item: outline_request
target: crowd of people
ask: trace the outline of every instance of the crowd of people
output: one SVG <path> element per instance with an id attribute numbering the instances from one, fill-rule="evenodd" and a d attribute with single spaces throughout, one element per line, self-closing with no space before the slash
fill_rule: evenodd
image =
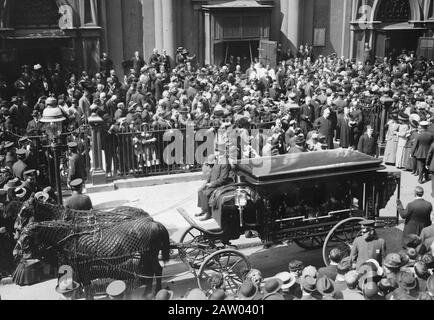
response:
<path id="1" fill-rule="evenodd" d="M 64 131 L 70 133 L 64 137 L 70 151 L 68 167 L 68 183 L 77 180 L 86 181 L 86 170 L 89 166 L 89 135 L 79 129 L 88 125 L 91 115 L 98 115 L 103 121 L 102 148 L 104 152 L 106 172 L 110 175 L 119 169 L 114 167 L 115 157 L 122 157 L 118 133 L 126 130 L 133 133 L 131 142 L 139 159 L 149 166 L 156 165 L 162 159 L 155 153 L 162 152 L 156 132 L 187 127 L 232 129 L 240 133 L 244 140 L 250 142 L 257 137 L 251 136 L 250 129 L 271 129 L 271 135 L 259 135 L 259 150 L 238 150 L 238 157 L 245 157 L 319 151 L 338 147 L 356 150 L 372 156 L 379 156 L 378 142 L 382 142 L 381 131 L 386 129 L 384 162 L 417 174 L 421 184 L 431 179 L 428 174 L 434 172 L 434 63 L 405 50 L 398 56 L 374 60 L 368 57 L 362 62 L 334 55 L 313 57 L 311 47 L 300 48 L 296 55 L 280 52 L 276 66 L 264 65 L 257 58 L 244 70 L 239 63 L 241 57 L 232 57 L 227 64 L 221 66 L 211 65 L 199 66 L 185 48 L 179 48 L 174 62 L 166 53 L 155 50 L 146 62 L 138 52 L 122 66 L 129 68 L 123 77 L 113 69 L 113 63 L 107 54 L 103 54 L 100 72 L 90 76 L 85 70 L 79 74 L 64 74 L 61 65 L 49 66 L 23 66 L 19 78 L 12 82 L 0 75 L 0 161 L 1 173 L 0 180 L 2 212 L 1 237 L 14 235 L 13 227 L 2 221 L 8 218 L 8 205 L 15 201 L 23 201 L 36 194 L 55 202 L 53 170 L 53 156 L 49 148 L 43 148 L 47 127 L 40 121 L 45 108 L 58 108 L 65 118 Z M 304 284 L 321 292 L 323 286 L 333 285 L 333 279 L 323 280 L 311 271 L 308 278 L 298 275 L 302 289 Z M 405 284 L 412 279 L 408 272 L 401 275 L 398 270 L 395 275 L 395 290 L 403 280 Z M 409 264 L 404 255 L 400 255 L 401 262 L 392 261 L 399 269 Z M 387 108 L 386 128 L 382 128 L 382 108 Z M 432 264 L 425 262 L 426 269 L 432 269 Z M 249 285 L 260 293 L 261 287 Z M 270 291 L 264 287 L 264 293 L 276 293 Z M 350 273 L 349 280 L 357 277 Z M 383 281 L 377 281 L 379 289 Z M 419 260 L 416 265 L 423 269 Z"/>

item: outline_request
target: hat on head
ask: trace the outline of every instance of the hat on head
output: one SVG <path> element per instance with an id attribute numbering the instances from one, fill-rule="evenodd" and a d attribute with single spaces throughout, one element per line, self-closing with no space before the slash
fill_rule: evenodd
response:
<path id="1" fill-rule="evenodd" d="M 257 294 L 259 290 L 257 286 L 253 283 L 250 281 L 245 281 L 240 287 L 238 291 L 238 296 L 240 300 L 253 300 Z"/>
<path id="2" fill-rule="evenodd" d="M 317 269 L 313 266 L 310 265 L 310 266 L 305 267 L 302 272 L 302 276 L 304 276 L 308 275 L 316 279 L 318 275 Z"/>
<path id="3" fill-rule="evenodd" d="M 174 292 L 170 290 L 164 289 L 163 289 L 159 291 L 158 292 L 155 296 L 154 300 L 172 300 L 173 298 Z"/>
<path id="4" fill-rule="evenodd" d="M 370 259 L 365 262 L 369 263 L 374 266 L 373 272 L 374 271 L 376 272 L 379 277 L 383 276 L 384 272 L 384 270 L 380 265 L 378 261 L 374 259 Z"/>
<path id="5" fill-rule="evenodd" d="M 404 289 L 407 290 L 411 290 L 416 288 L 418 284 L 418 282 L 413 273 L 404 271 L 402 273 L 401 271 L 398 277 L 398 281 L 399 287 Z"/>
<path id="6" fill-rule="evenodd" d="M 405 114 L 407 113 L 401 112 L 398 115 L 398 120 L 403 121 L 409 121 L 409 117 L 410 119 L 409 115 Z"/>
<path id="7" fill-rule="evenodd" d="M 374 281 L 373 283 L 370 283 L 370 285 L 364 285 L 362 289 L 364 296 L 368 299 L 372 299 L 378 295 L 379 290 L 377 285 Z"/>
<path id="8" fill-rule="evenodd" d="M 45 202 L 49 200 L 49 196 L 48 193 L 42 191 L 35 194 L 35 199 L 41 202 Z"/>
<path id="9" fill-rule="evenodd" d="M 75 142 L 71 142 L 67 144 L 68 148 L 73 149 L 77 148 L 78 146 L 79 145 Z"/>
<path id="10" fill-rule="evenodd" d="M 430 275 L 430 273 L 426 264 L 427 263 L 425 263 L 421 261 L 417 261 L 414 266 L 414 270 L 416 275 L 419 277 L 424 277 L 422 276 Z"/>
<path id="11" fill-rule="evenodd" d="M 402 266 L 402 262 L 401 257 L 399 254 L 395 253 L 389 253 L 384 260 L 383 265 L 387 267 L 388 268 L 394 269 L 398 269 Z"/>
<path id="12" fill-rule="evenodd" d="M 315 278 L 310 276 L 311 275 L 306 275 L 301 277 L 301 285 L 304 291 L 309 292 L 315 292 L 316 290 L 316 280 Z"/>
<path id="13" fill-rule="evenodd" d="M 6 190 L 13 189 L 14 189 L 20 186 L 21 184 L 19 179 L 17 178 L 13 178 L 15 179 L 10 180 L 4 185 L 3 190 L 8 191 Z"/>
<path id="14" fill-rule="evenodd" d="M 225 300 L 226 298 L 226 294 L 224 290 L 223 289 L 219 289 L 215 291 L 209 296 L 208 300 Z"/>
<path id="15" fill-rule="evenodd" d="M 303 135 L 298 135 L 300 136 L 297 136 L 295 140 L 295 144 L 300 145 L 304 144 L 306 141 Z"/>
<path id="16" fill-rule="evenodd" d="M 23 173 L 23 174 L 26 178 L 27 175 L 28 177 L 32 176 L 36 176 L 37 174 L 37 170 L 33 169 L 29 170 L 28 170 Z"/>
<path id="17" fill-rule="evenodd" d="M 185 300 L 207 300 L 207 298 L 204 292 L 201 290 L 197 288 L 196 288 L 194 289 L 193 289 L 186 295 Z"/>
<path id="18" fill-rule="evenodd" d="M 14 144 L 13 142 L 6 141 L 4 144 L 4 148 L 7 149 L 15 145 Z"/>
<path id="19" fill-rule="evenodd" d="M 272 294 L 268 294 L 263 297 L 262 300 L 281 300 L 279 301 L 285 300 L 283 295 L 278 293 L 270 293 Z"/>
<path id="20" fill-rule="evenodd" d="M 23 137 L 18 140 L 20 143 L 23 143 L 28 141 L 29 143 L 31 140 L 26 136 Z"/>
<path id="21" fill-rule="evenodd" d="M 74 291 L 80 287 L 80 285 L 76 282 L 71 279 L 72 278 L 67 278 L 65 279 L 64 279 L 59 282 L 58 283 L 55 289 L 57 293 L 61 294 L 65 294 L 70 293 Z"/>
<path id="22" fill-rule="evenodd" d="M 367 228 L 369 227 L 374 228 L 375 226 L 376 221 L 374 220 L 365 220 L 358 223 L 363 227 L 361 228 Z"/>
<path id="23" fill-rule="evenodd" d="M 294 275 L 288 272 L 282 272 L 275 275 L 274 278 L 279 279 L 282 281 L 282 285 L 281 288 L 282 290 L 286 290 L 290 288 L 296 283 L 296 279 Z"/>
<path id="24" fill-rule="evenodd" d="M 321 295 L 326 296 L 331 296 L 333 295 L 335 290 L 334 287 L 334 282 L 330 279 L 328 277 L 324 276 L 324 277 L 319 278 L 316 283 L 316 286 L 317 290 Z"/>
<path id="25" fill-rule="evenodd" d="M 78 178 L 79 179 L 76 179 L 70 182 L 70 187 L 72 188 L 76 188 L 82 186 L 84 182 L 82 179 Z"/>
<path id="26" fill-rule="evenodd" d="M 22 199 L 27 195 L 27 191 L 24 187 L 20 186 L 15 189 L 15 194 L 17 198 Z"/>
<path id="27" fill-rule="evenodd" d="M 423 127 L 428 127 L 429 126 L 429 122 L 427 121 L 422 121 L 421 123 L 420 121 L 420 126 Z"/>
<path id="28" fill-rule="evenodd" d="M 40 64 L 36 64 L 35 66 L 34 64 L 34 70 L 38 70 L 42 69 L 42 66 Z"/>
<path id="29" fill-rule="evenodd" d="M 16 151 L 16 153 L 18 156 L 22 156 L 26 155 L 27 151 L 24 149 L 20 149 Z"/>
<path id="30" fill-rule="evenodd" d="M 116 280 L 118 281 L 114 281 L 109 284 L 106 289 L 106 294 L 111 297 L 115 297 L 114 298 L 122 296 L 125 293 L 126 289 L 126 285 L 124 281 Z"/>
<path id="31" fill-rule="evenodd" d="M 404 241 L 405 247 L 410 248 L 416 248 L 422 243 L 422 239 L 418 235 L 412 234 L 408 234 L 404 239 Z"/>
<path id="32" fill-rule="evenodd" d="M 341 275 L 344 275 L 351 270 L 352 266 L 350 261 L 346 260 L 342 260 L 337 266 L 337 273 Z"/>

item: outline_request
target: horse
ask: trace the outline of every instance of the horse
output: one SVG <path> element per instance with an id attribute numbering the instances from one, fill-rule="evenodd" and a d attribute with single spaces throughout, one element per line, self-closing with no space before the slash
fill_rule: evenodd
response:
<path id="1" fill-rule="evenodd" d="M 124 206 L 108 210 L 101 210 L 81 211 L 70 209 L 58 204 L 53 204 L 49 202 L 44 202 L 33 197 L 21 204 L 21 207 L 16 217 L 15 224 L 16 239 L 18 239 L 21 231 L 27 225 L 32 222 L 38 222 L 58 220 L 67 221 L 86 221 L 90 224 L 96 220 L 101 223 L 105 222 L 110 223 L 116 223 L 140 217 L 149 217 L 150 215 L 142 209 Z"/>
<path id="2" fill-rule="evenodd" d="M 37 259 L 43 260 L 48 252 L 54 251 L 64 263 L 72 267 L 77 280 L 85 289 L 88 298 L 92 280 L 109 278 L 120 280 L 135 280 L 138 276 L 150 291 L 152 290 L 153 278 L 157 277 L 155 292 L 161 290 L 162 283 L 161 279 L 162 269 L 158 259 L 160 250 L 163 262 L 167 262 L 170 257 L 170 240 L 168 230 L 160 223 L 155 221 L 150 217 L 139 217 L 118 223 L 104 223 L 94 225 L 93 229 L 89 228 L 81 228 L 80 224 L 76 225 L 70 221 L 56 221 L 34 222 L 25 227 L 14 251 L 16 255 L 22 257 L 26 260 Z"/>

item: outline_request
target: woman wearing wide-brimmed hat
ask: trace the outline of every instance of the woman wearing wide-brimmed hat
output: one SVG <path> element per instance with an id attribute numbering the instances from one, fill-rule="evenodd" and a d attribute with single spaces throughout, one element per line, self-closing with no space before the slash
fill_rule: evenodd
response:
<path id="1" fill-rule="evenodd" d="M 409 116 L 403 112 L 398 115 L 399 128 L 398 126 L 398 141 L 397 145 L 396 162 L 396 167 L 399 169 L 403 169 L 406 165 L 404 157 L 404 150 L 408 140 L 407 133 L 409 129 Z"/>
<path id="2" fill-rule="evenodd" d="M 399 125 L 397 121 L 398 121 L 398 115 L 396 114 L 391 114 L 390 119 L 387 124 L 388 130 L 387 129 L 386 140 L 386 145 L 384 157 L 384 163 L 387 164 L 395 165 L 396 163 L 396 157 L 398 142 L 398 135 Z"/>
<path id="3" fill-rule="evenodd" d="M 410 128 L 408 132 L 407 133 L 407 141 L 406 145 L 404 149 L 403 161 L 405 165 L 405 169 L 412 172 L 412 174 L 416 175 L 417 168 L 417 164 L 414 158 L 411 157 L 411 154 L 415 145 L 416 140 L 418 133 L 419 135 L 418 129 L 420 121 L 420 117 L 416 114 L 412 114 L 410 117 Z"/>

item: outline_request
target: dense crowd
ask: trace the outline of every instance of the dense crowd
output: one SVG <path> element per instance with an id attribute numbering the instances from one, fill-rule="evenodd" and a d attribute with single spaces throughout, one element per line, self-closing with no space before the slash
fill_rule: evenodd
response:
<path id="1" fill-rule="evenodd" d="M 43 147 L 47 129 L 40 121 L 45 108 L 58 108 L 67 120 L 63 124 L 69 149 L 68 182 L 78 179 L 86 180 L 85 168 L 90 166 L 84 159 L 89 152 L 89 136 L 78 129 L 87 126 L 91 115 L 98 115 L 104 122 L 102 145 L 105 154 L 106 170 L 109 175 L 114 173 L 114 157 L 121 157 L 118 133 L 124 131 L 133 132 L 132 144 L 138 157 L 148 166 L 157 165 L 160 158 L 154 154 L 162 149 L 158 144 L 157 130 L 193 128 L 233 128 L 248 142 L 258 137 L 251 136 L 250 129 L 271 129 L 271 135 L 259 134 L 259 150 L 238 150 L 238 156 L 244 157 L 318 151 L 337 147 L 353 149 L 374 156 L 379 155 L 377 142 L 382 141 L 381 111 L 387 106 L 384 162 L 409 171 L 419 176 L 420 183 L 430 180 L 429 173 L 434 171 L 433 155 L 434 129 L 434 63 L 405 50 L 399 55 L 376 60 L 368 56 L 361 62 L 333 55 L 314 59 L 309 47 L 300 49 L 296 55 L 280 53 L 277 66 L 264 65 L 257 59 L 245 67 L 240 57 L 229 57 L 229 63 L 222 66 L 208 65 L 200 67 L 186 49 L 179 47 L 174 63 L 166 53 L 155 50 L 147 62 L 137 53 L 123 66 L 129 68 L 124 77 L 117 74 L 108 55 L 103 53 L 100 72 L 90 76 L 85 70 L 79 74 L 65 74 L 59 64 L 44 68 L 40 65 L 23 66 L 19 78 L 11 83 L 0 75 L 0 126 L 1 130 L 0 159 L 0 198 L 2 206 L 1 237 L 13 238 L 15 230 L 7 220 L 10 216 L 7 208 L 14 201 L 22 201 L 39 192 L 46 199 L 54 201 L 53 155 L 49 149 Z M 405 255 L 400 255 L 399 264 L 396 254 L 389 265 L 383 264 L 384 271 L 394 263 L 395 288 L 415 278 L 414 273 L 399 270 L 418 258 L 412 254 L 408 262 Z M 309 274 L 298 274 L 300 288 L 315 288 L 321 293 L 323 287 L 330 287 L 333 279 L 321 280 L 311 269 Z M 355 290 L 356 275 L 346 270 L 339 281 L 348 285 L 349 290 Z M 246 296 L 249 288 L 267 294 L 279 292 L 271 289 L 271 283 L 264 287 L 247 285 L 239 290 Z M 432 264 L 424 254 L 415 265 L 421 270 L 432 270 Z M 376 283 L 379 290 L 386 283 L 383 279 Z M 339 260 L 335 266 L 345 263 Z M 422 272 L 424 278 L 429 274 Z"/>

